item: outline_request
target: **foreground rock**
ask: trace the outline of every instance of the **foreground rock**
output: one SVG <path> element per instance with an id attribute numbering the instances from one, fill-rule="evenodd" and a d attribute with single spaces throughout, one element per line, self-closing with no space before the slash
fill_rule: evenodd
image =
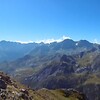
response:
<path id="1" fill-rule="evenodd" d="M 71 100 L 86 100 L 86 97 L 81 93 L 77 91 L 72 89 L 66 90 L 61 89 L 59 90 L 49 90 L 44 88 L 44 89 L 37 90 L 33 90 L 26 87 L 18 83 L 13 80 L 7 75 L 1 72 L 0 73 L 0 100 L 68 100 L 66 99 Z"/>

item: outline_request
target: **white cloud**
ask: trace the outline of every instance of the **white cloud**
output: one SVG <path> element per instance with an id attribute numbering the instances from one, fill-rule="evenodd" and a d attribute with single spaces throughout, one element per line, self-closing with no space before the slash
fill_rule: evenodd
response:
<path id="1" fill-rule="evenodd" d="M 31 41 L 26 41 L 14 40 L 16 41 L 9 40 L 12 42 L 17 42 L 23 44 L 33 43 L 33 41 L 29 40 Z"/>
<path id="2" fill-rule="evenodd" d="M 72 38 L 65 36 L 60 37 L 62 38 L 57 39 L 51 38 L 53 39 L 48 39 L 36 41 L 36 43 L 42 43 L 40 42 L 46 43 L 59 42 L 60 42 L 66 39 L 70 39 Z"/>
<path id="3" fill-rule="evenodd" d="M 59 42 L 60 42 L 66 39 L 70 39 L 72 38 L 65 36 L 60 37 L 62 38 L 57 39 L 51 38 L 53 39 L 47 39 L 36 41 L 28 40 L 30 41 L 26 41 L 14 40 L 16 41 L 9 40 L 12 42 L 17 42 L 22 44 L 33 43 L 33 42 L 37 43 L 41 43 L 42 42 L 46 44 L 46 43 Z"/>
<path id="4" fill-rule="evenodd" d="M 94 39 L 94 43 L 98 43 L 97 44 L 99 43 L 97 39 Z"/>
<path id="5" fill-rule="evenodd" d="M 96 37 L 93 41 L 93 43 L 100 44 L 100 42 Z"/>

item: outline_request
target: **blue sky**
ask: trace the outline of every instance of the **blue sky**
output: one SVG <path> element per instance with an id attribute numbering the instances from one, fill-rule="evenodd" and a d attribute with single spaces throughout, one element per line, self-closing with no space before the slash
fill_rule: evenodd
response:
<path id="1" fill-rule="evenodd" d="M 73 39 L 74 40 L 86 39 L 90 41 L 100 42 L 100 35 L 99 37 L 100 31 L 100 0 L 0 0 L 0 40 L 4 40 L 21 41 L 37 41 L 51 39 L 63 39 L 60 37 L 69 37 Z"/>

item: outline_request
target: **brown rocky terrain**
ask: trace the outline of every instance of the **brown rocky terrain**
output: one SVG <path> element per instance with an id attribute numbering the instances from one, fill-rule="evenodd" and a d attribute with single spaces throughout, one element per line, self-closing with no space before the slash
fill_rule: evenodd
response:
<path id="1" fill-rule="evenodd" d="M 2 72 L 0 72 L 0 100 L 86 100 L 86 99 L 85 95 L 73 89 L 64 90 L 64 89 L 53 90 L 49 90 L 44 88 L 44 89 L 37 90 L 33 90 L 24 86 L 10 78 L 10 77 Z"/>

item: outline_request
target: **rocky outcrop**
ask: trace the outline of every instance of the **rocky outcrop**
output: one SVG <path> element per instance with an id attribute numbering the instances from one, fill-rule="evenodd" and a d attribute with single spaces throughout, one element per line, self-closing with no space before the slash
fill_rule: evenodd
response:
<path id="1" fill-rule="evenodd" d="M 70 88 L 71 89 L 68 89 L 65 91 L 66 95 L 66 97 L 75 96 L 80 100 L 88 100 L 86 96 L 82 93 L 74 89 Z M 73 96 L 73 94 L 74 94 L 74 95 Z"/>
<path id="2" fill-rule="evenodd" d="M 100 100 L 100 84 L 87 84 L 85 85 L 84 85 L 80 87 L 79 88 L 78 90 L 83 92 L 85 94 L 88 99 L 89 100 Z"/>
<path id="3" fill-rule="evenodd" d="M 7 87 L 7 85 L 4 80 L 0 79 L 0 88 L 2 89 L 6 89 Z"/>

